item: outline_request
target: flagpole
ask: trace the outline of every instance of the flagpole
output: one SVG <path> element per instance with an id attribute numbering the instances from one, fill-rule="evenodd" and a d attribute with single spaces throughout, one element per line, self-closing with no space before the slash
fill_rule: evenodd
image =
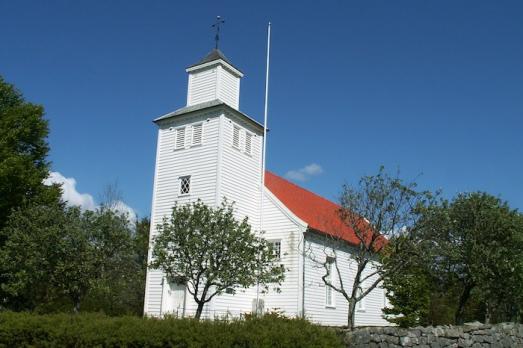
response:
<path id="1" fill-rule="evenodd" d="M 262 169 L 262 177 L 261 188 L 262 186 L 261 195 L 262 200 L 261 203 L 263 208 L 263 191 L 265 179 L 266 156 L 267 128 L 268 108 L 269 78 L 270 56 L 270 48 L 271 28 L 271 24 L 269 21 L 268 25 L 267 38 L 267 45 L 266 68 L 265 91 L 264 116 L 263 138 Z M 262 215 L 262 211 L 260 211 L 260 230 L 262 230 L 262 221 L 263 223 Z"/>
<path id="2" fill-rule="evenodd" d="M 269 21 L 267 32 L 267 44 L 266 65 L 265 88 L 264 118 L 263 129 L 263 136 L 262 159 L 262 167 L 260 191 L 260 218 L 259 225 L 260 235 L 263 231 L 263 202 L 264 196 L 265 178 L 266 156 L 267 129 L 268 107 L 269 79 L 270 55 L 271 24 Z M 259 281 L 257 281 L 256 298 L 256 316 L 258 315 L 260 286 Z"/>

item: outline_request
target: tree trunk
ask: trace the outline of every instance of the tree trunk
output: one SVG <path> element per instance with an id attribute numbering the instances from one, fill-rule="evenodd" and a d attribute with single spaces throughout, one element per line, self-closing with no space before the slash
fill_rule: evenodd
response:
<path id="1" fill-rule="evenodd" d="M 355 326 L 355 314 L 356 302 L 354 299 L 350 299 L 349 302 L 347 325 L 349 330 L 354 330 Z"/>
<path id="2" fill-rule="evenodd" d="M 205 303 L 202 301 L 203 302 L 198 302 L 197 310 L 196 311 L 195 318 L 196 320 L 200 320 L 201 315 L 203 311 L 203 308 Z"/>
<path id="3" fill-rule="evenodd" d="M 475 287 L 471 284 L 465 284 L 465 286 L 460 296 L 459 300 L 458 307 L 455 314 L 455 324 L 458 325 L 462 325 L 464 321 L 464 310 L 469 298 L 470 298 L 471 290 Z"/>
<path id="4" fill-rule="evenodd" d="M 80 310 L 80 306 L 81 302 L 80 297 L 75 297 L 73 300 L 73 312 L 76 314 L 78 314 Z"/>
<path id="5" fill-rule="evenodd" d="M 490 324 L 491 317 L 490 306 L 489 302 L 487 300 L 485 308 L 485 316 L 484 323 L 486 324 Z"/>

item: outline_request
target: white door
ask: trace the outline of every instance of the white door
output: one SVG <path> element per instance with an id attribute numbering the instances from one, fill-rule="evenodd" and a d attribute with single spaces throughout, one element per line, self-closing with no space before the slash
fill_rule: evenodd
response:
<path id="1" fill-rule="evenodd" d="M 167 284 L 164 290 L 164 294 L 162 314 L 167 315 L 167 314 L 172 315 L 179 317 L 183 317 L 185 314 L 185 293 L 186 289 L 185 285 L 181 284 L 170 283 L 166 282 Z"/>

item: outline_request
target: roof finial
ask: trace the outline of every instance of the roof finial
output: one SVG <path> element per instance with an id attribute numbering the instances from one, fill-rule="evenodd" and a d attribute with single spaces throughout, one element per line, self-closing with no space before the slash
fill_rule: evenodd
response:
<path id="1" fill-rule="evenodd" d="M 216 28 L 215 43 L 215 47 L 217 50 L 219 45 L 219 41 L 220 25 L 226 22 L 219 16 L 217 16 L 216 19 L 216 23 L 211 26 L 215 28 Z"/>

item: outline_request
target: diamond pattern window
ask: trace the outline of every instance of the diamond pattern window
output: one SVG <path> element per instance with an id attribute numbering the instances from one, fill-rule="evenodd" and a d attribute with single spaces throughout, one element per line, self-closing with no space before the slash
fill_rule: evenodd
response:
<path id="1" fill-rule="evenodd" d="M 191 177 L 189 176 L 182 176 L 184 177 L 180 177 L 180 195 L 187 195 L 190 193 L 191 185 Z"/>

